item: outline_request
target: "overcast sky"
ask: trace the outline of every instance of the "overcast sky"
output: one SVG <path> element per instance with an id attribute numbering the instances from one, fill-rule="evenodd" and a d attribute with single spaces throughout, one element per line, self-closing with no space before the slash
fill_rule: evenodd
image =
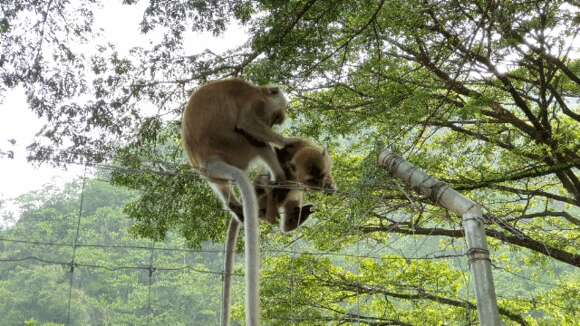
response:
<path id="1" fill-rule="evenodd" d="M 0 157 L 0 201 L 14 198 L 29 191 L 41 188 L 43 184 L 51 182 L 61 184 L 82 175 L 83 168 L 78 166 L 69 166 L 67 170 L 46 166 L 36 167 L 25 161 L 26 154 L 25 147 L 32 142 L 34 135 L 45 124 L 28 107 L 25 98 L 24 90 L 20 88 L 7 93 L 0 106 L 0 150 L 14 150 L 16 157 L 12 160 Z M 146 46 L 155 35 L 145 37 L 139 33 L 139 25 L 146 2 L 142 2 L 139 6 L 123 6 L 120 2 L 107 1 L 106 7 L 96 12 L 95 17 L 95 25 L 104 29 L 104 36 L 108 42 L 115 44 L 120 53 L 127 53 L 129 49 L 135 46 Z M 248 35 L 238 26 L 231 26 L 222 37 L 217 38 L 209 33 L 192 33 L 186 37 L 186 50 L 192 54 L 208 49 L 218 53 L 244 43 Z M 16 146 L 11 146 L 8 142 L 9 138 L 16 140 Z M 4 204 L 4 210 L 8 209 L 13 210 L 13 206 Z M 3 209 L 0 208 L 0 217 Z"/>

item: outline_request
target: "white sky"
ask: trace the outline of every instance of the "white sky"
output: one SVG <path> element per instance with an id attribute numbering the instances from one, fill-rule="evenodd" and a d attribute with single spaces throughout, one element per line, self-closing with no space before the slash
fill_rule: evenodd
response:
<path id="1" fill-rule="evenodd" d="M 26 154 L 25 147 L 33 141 L 35 133 L 43 126 L 44 122 L 31 112 L 27 104 L 23 88 L 19 88 L 6 93 L 4 99 L 0 105 L 0 148 L 4 151 L 13 150 L 15 154 L 15 159 L 0 158 L 0 201 L 5 200 L 4 209 L 0 204 L 0 227 L 3 223 L 1 219 L 2 214 L 15 209 L 9 200 L 30 191 L 41 188 L 43 184 L 50 183 L 61 184 L 82 175 L 83 168 L 78 166 L 71 166 L 66 169 L 60 168 L 53 168 L 46 165 L 39 167 L 26 162 Z M 123 6 L 120 2 L 107 1 L 106 8 L 95 12 L 95 26 L 103 28 L 106 41 L 113 43 L 121 54 L 126 54 L 131 47 L 138 46 L 146 46 L 150 41 L 155 39 L 156 35 L 144 36 L 139 32 L 139 25 L 146 2 L 142 2 L 137 6 Z M 217 38 L 210 33 L 191 33 L 186 36 L 186 49 L 189 53 L 194 54 L 209 49 L 216 53 L 241 45 L 247 40 L 247 34 L 238 25 L 232 25 L 221 37 Z M 12 146 L 7 140 L 16 139 L 16 145 Z"/>

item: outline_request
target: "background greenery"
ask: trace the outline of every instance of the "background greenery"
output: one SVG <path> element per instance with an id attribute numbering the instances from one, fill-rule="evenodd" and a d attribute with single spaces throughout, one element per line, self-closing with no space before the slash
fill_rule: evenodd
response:
<path id="1" fill-rule="evenodd" d="M 306 136 L 330 146 L 335 162 L 335 175 L 340 191 L 336 196 L 308 195 L 319 209 L 311 222 L 290 238 L 264 226 L 264 247 L 318 250 L 337 255 L 277 254 L 264 261 L 263 314 L 272 324 L 287 325 L 289 320 L 302 325 L 337 324 L 469 324 L 477 322 L 465 259 L 412 259 L 460 253 L 464 250 L 460 220 L 401 186 L 376 166 L 378 152 L 388 146 L 439 180 L 444 180 L 484 207 L 502 319 L 507 324 L 575 325 L 580 303 L 580 232 L 579 129 L 580 63 L 578 59 L 579 6 L 575 1 L 224 1 L 124 1 L 125 5 L 143 9 L 142 33 L 163 35 L 158 41 L 122 56 L 106 41 L 92 54 L 82 50 L 81 42 L 99 41 L 92 14 L 99 1 L 41 1 L 3 1 L 0 22 L 0 93 L 15 87 L 25 87 L 31 109 L 49 121 L 29 150 L 31 159 L 47 162 L 110 161 L 121 167 L 106 175 L 113 184 L 136 191 L 98 218 L 130 227 L 129 234 L 160 241 L 177 241 L 200 250 L 209 241 L 222 242 L 227 218 L 205 184 L 188 170 L 179 142 L 179 115 L 192 89 L 208 80 L 237 76 L 259 83 L 273 82 L 285 85 L 292 100 L 286 134 Z M 249 42 L 219 55 L 208 51 L 193 55 L 185 51 L 184 36 L 191 31 L 211 31 L 218 37 L 232 21 L 248 29 Z M 36 238 L 36 228 L 45 239 L 72 240 L 71 235 L 45 221 L 53 216 L 66 216 L 67 195 L 53 189 L 37 194 L 43 204 L 60 203 L 61 213 L 32 206 L 25 214 L 39 214 L 36 223 L 21 217 L 14 229 Z M 44 265 L 42 275 L 54 275 L 53 283 L 66 286 L 47 293 L 66 292 L 67 270 Z M 190 300 L 214 281 L 198 286 L 190 279 L 185 312 L 196 302 Z M 43 250 L 43 258 L 69 261 L 72 254 L 52 249 Z M 102 299 L 107 308 L 134 288 Z M 161 309 L 152 315 L 179 319 L 180 313 Z M 147 251 L 123 255 L 130 259 L 147 259 Z M 167 303 L 178 301 L 178 290 L 168 290 Z M 215 299 L 220 289 L 212 288 L 204 303 Z M 35 266 L 27 266 L 13 275 L 30 273 Z M 146 113 L 145 105 L 155 105 L 157 114 Z M 37 319 L 62 323 L 62 316 Z M 343 257 L 354 250 L 367 257 Z M 72 316 L 91 316 L 88 308 Z M 13 249 L 1 251 L 4 256 L 18 253 Z M 134 281 L 122 280 L 117 286 L 129 286 Z M 126 231 L 116 231 L 117 237 L 129 237 Z"/>

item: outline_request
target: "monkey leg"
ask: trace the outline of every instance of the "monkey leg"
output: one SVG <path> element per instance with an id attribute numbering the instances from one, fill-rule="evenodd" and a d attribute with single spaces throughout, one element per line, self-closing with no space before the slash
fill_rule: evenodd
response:
<path id="1" fill-rule="evenodd" d="M 259 213 L 259 218 L 269 224 L 275 224 L 278 220 L 278 202 L 275 202 L 272 191 L 269 187 L 270 183 L 268 175 L 260 175 L 255 179 L 254 184 L 258 201 Z"/>
<path id="2" fill-rule="evenodd" d="M 290 200 L 285 204 L 283 209 L 284 213 L 281 223 L 280 227 L 283 233 L 294 231 L 296 229 L 306 221 L 312 213 L 314 206 L 310 204 L 305 205 L 301 207 L 299 201 Z"/>
<path id="3" fill-rule="evenodd" d="M 268 192 L 263 186 L 257 179 L 254 183 L 255 190 L 257 198 L 258 204 L 258 214 L 259 218 L 265 217 L 267 208 L 269 197 L 270 197 Z M 257 177 L 260 178 L 262 177 Z"/>
<path id="4" fill-rule="evenodd" d="M 232 217 L 230 220 L 227 232 L 225 248 L 225 258 L 223 280 L 222 314 L 221 321 L 221 326 L 229 326 L 231 300 L 231 286 L 235 255 L 235 248 L 238 232 L 239 234 L 240 223 L 237 219 Z"/>
<path id="5" fill-rule="evenodd" d="M 216 194 L 221 198 L 227 209 L 229 209 L 235 216 L 238 221 L 243 222 L 244 217 L 243 214 L 243 208 L 232 189 L 231 184 L 227 182 L 223 181 L 211 180 L 210 185 Z"/>

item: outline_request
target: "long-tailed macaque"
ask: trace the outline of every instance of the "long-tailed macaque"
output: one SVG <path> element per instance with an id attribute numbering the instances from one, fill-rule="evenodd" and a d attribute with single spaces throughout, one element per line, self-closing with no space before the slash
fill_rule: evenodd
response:
<path id="1" fill-rule="evenodd" d="M 182 142 L 192 167 L 198 170 L 206 179 L 228 208 L 235 213 L 236 218 L 231 219 L 227 234 L 222 317 L 222 325 L 229 325 L 231 274 L 233 267 L 233 251 L 242 218 L 257 215 L 256 195 L 252 186 L 244 172 L 253 159 L 261 158 L 269 168 L 274 180 L 278 182 L 284 181 L 286 177 L 272 146 L 283 147 L 292 142 L 271 130 L 271 126 L 283 122 L 288 101 L 278 87 L 259 87 L 238 79 L 230 79 L 209 83 L 195 91 L 190 98 L 182 119 Z M 246 232 L 246 325 L 259 326 L 259 252 L 257 226 L 257 220 L 245 218 Z M 230 187 L 230 178 L 235 179 L 240 187 L 244 203 L 243 208 Z"/>
<path id="2" fill-rule="evenodd" d="M 192 94 L 182 118 L 182 139 L 185 150 L 192 166 L 200 171 L 208 180 L 211 186 L 229 209 L 233 211 L 241 222 L 242 207 L 232 191 L 229 180 L 224 180 L 206 173 L 208 163 L 214 161 L 222 162 L 245 171 L 253 160 L 259 157 L 265 162 L 276 181 L 284 181 L 286 177 L 271 145 L 282 147 L 291 141 L 272 131 L 272 125 L 283 123 L 288 102 L 278 87 L 257 87 L 237 78 L 207 83 Z"/>
<path id="3" fill-rule="evenodd" d="M 283 207 L 283 214 L 280 223 L 281 232 L 289 232 L 295 229 L 305 222 L 312 212 L 313 205 L 303 205 L 303 192 L 300 187 L 333 193 L 336 189 L 331 173 L 332 161 L 326 149 L 321 149 L 309 140 L 299 139 L 280 149 L 276 148 L 276 155 L 286 175 L 288 183 L 296 182 L 296 189 L 289 188 L 284 193 L 272 187 L 267 176 L 259 176 L 254 182 L 258 199 L 259 217 L 270 224 L 275 224 L 279 219 L 279 209 Z"/>

